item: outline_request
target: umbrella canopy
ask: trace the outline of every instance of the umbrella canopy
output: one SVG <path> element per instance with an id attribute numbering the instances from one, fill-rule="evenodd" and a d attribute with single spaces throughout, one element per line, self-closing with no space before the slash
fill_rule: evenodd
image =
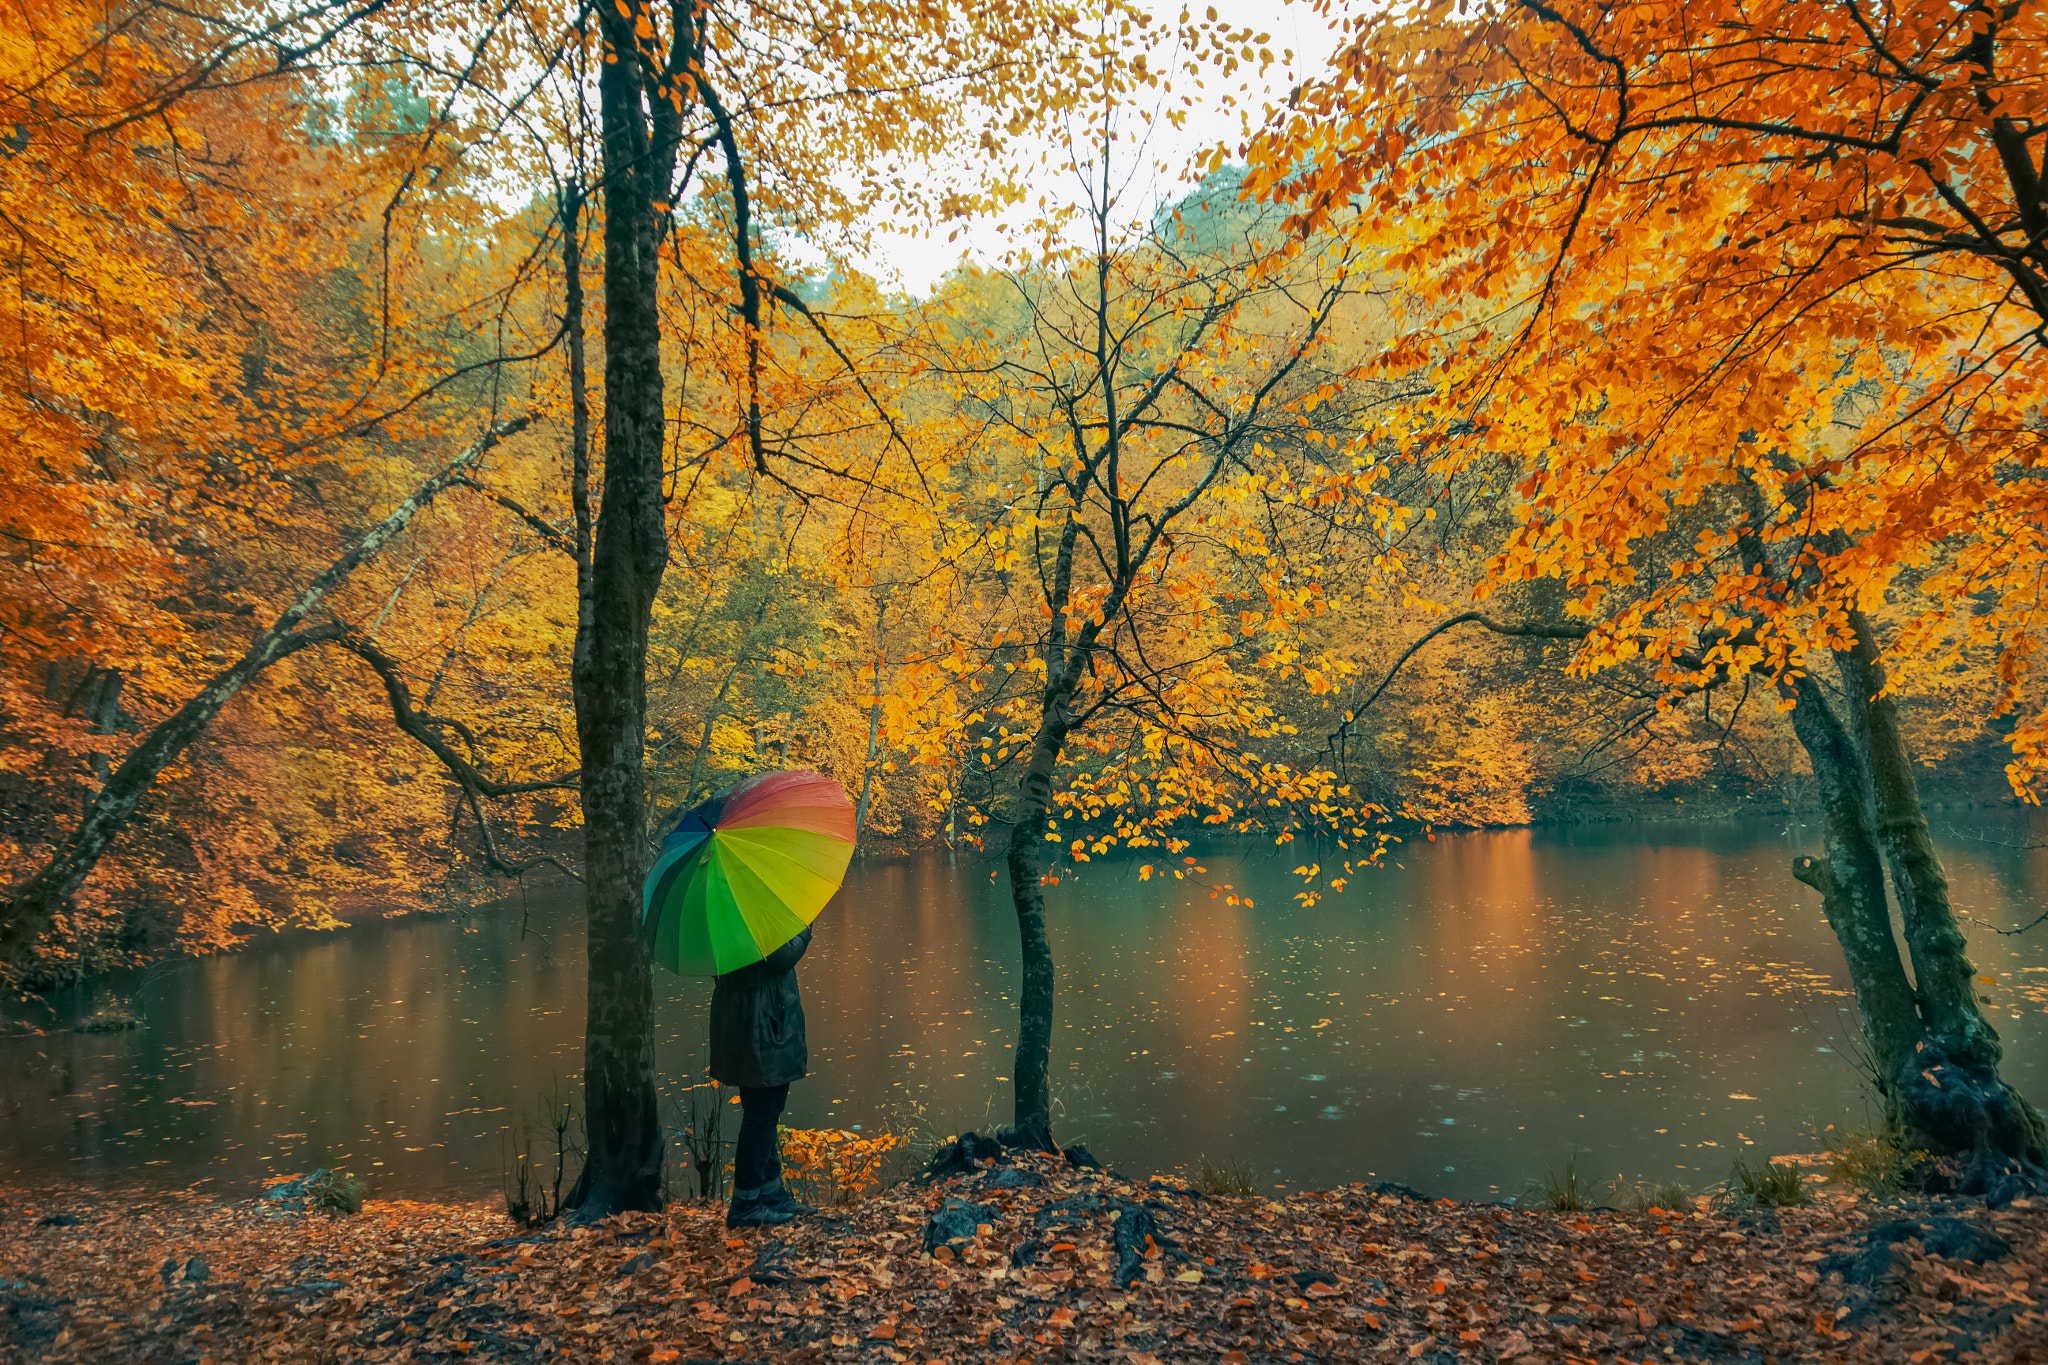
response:
<path id="1" fill-rule="evenodd" d="M 722 790 L 680 816 L 665 838 L 643 888 L 643 929 L 655 962 L 681 975 L 718 975 L 757 962 L 801 932 L 814 919 L 841 884 L 854 847 L 854 812 L 839 784 L 817 772 L 798 770 L 758 774 Z"/>

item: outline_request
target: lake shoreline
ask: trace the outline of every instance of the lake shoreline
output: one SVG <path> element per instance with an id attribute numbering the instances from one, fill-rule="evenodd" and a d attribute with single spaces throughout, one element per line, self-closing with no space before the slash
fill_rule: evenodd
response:
<path id="1" fill-rule="evenodd" d="M 242 943 L 207 954 L 174 954 L 153 959 L 143 970 L 190 960 L 321 940 L 351 929 L 395 923 L 464 919 L 525 894 L 555 897 L 577 883 L 545 865 L 526 879 L 502 879 L 482 869 L 452 869 L 445 897 L 453 903 L 437 908 L 395 907 L 391 901 L 357 893 L 331 894 L 326 910 L 337 923 L 330 927 L 299 926 L 251 933 Z M 1528 830 L 1536 833 L 1726 823 L 1746 820 L 1800 818 L 1802 824 L 1817 827 L 1818 812 L 1806 803 L 1738 799 L 1692 801 L 1682 798 L 1652 798 L 1653 802 L 1601 803 L 1524 822 L 1477 825 L 1400 825 L 1394 830 L 1404 842 L 1419 837 Z M 992 835 L 983 849 L 962 842 L 949 849 L 942 839 L 876 837 L 857 855 L 857 862 L 879 866 L 950 854 L 952 860 L 1000 862 L 1004 840 Z M 1930 816 L 1967 811 L 2026 812 L 2016 798 L 1936 792 L 1922 803 Z M 1218 834 L 1207 827 L 1185 831 L 1204 852 L 1234 852 L 1274 848 L 1265 835 Z M 129 968 L 51 983 L 39 994 L 89 990 Z M 573 856 L 579 840 L 566 835 L 526 850 Z M 1303 833 L 1297 841 L 1312 848 L 1322 837 Z M 1138 857 L 1140 852 L 1116 850 L 1109 859 Z"/>

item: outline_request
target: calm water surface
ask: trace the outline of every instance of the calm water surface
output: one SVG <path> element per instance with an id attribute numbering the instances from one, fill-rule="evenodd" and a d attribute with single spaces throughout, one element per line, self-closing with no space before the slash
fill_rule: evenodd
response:
<path id="1" fill-rule="evenodd" d="M 1810 1148 L 1813 1125 L 1862 1118 L 1844 969 L 1813 894 L 1786 871 L 1816 836 L 1772 822 L 1468 833 L 1398 846 L 1392 864 L 1309 908 L 1295 903 L 1301 854 L 1210 853 L 1198 881 L 1139 880 L 1137 862 L 1092 862 L 1047 895 L 1059 981 L 1053 1056 L 1056 1130 L 1132 1174 L 1234 1159 L 1276 1183 L 1311 1186 L 1390 1178 L 1461 1198 L 1515 1192 L 1578 1147 L 1581 1169 L 1713 1181 L 1743 1145 L 1765 1154 Z M 340 1164 L 366 1174 L 383 1195 L 490 1194 L 545 1095 L 575 1093 L 584 1013 L 580 902 L 566 890 L 511 899 L 462 920 L 405 921 L 186 963 L 142 989 L 142 1030 L 0 1038 L 0 1170 L 243 1190 L 267 1175 Z M 1018 950 L 1005 888 L 985 860 L 937 856 L 856 866 L 802 966 L 813 1074 L 793 1087 L 788 1123 L 847 1127 L 918 1116 L 945 1132 L 1008 1120 Z M 2048 927 L 2010 939 L 1970 925 L 1972 947 L 2008 1057 L 2005 1075 L 2038 1102 L 2048 1100 Z M 2007 927 L 2048 910 L 2048 852 L 1950 837 L 1943 851 L 1962 912 Z M 669 1097 L 685 1103 L 702 1078 L 708 982 L 657 974 L 661 1070 Z M 2037 843 L 2003 811 L 1937 822 Z M 1201 882 L 1233 884 L 1256 905 L 1231 905 Z"/>

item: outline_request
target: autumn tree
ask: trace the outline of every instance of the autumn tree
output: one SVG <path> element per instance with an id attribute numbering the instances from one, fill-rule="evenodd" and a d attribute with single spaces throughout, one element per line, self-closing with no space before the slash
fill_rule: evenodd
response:
<path id="1" fill-rule="evenodd" d="M 12 641 L 0 678 L 13 882 L 0 937 L 9 974 L 35 980 L 135 953 L 232 944 L 231 922 L 331 924 L 323 888 L 281 898 L 298 908 L 273 912 L 250 893 L 317 850 L 280 847 L 286 824 L 351 804 L 409 806 L 356 764 L 308 751 L 354 743 L 330 708 L 298 705 L 289 692 L 332 692 L 328 679 L 298 675 L 305 645 L 340 639 L 345 620 L 398 623 L 408 613 L 356 601 L 357 571 L 446 486 L 450 456 L 460 476 L 524 418 L 500 418 L 480 445 L 469 423 L 498 363 L 467 340 L 496 313 L 498 339 L 519 334 L 517 294 L 456 295 L 480 255 L 445 246 L 476 205 L 426 129 L 380 126 L 364 80 L 350 120 L 313 132 L 318 84 L 220 12 L 143 4 L 102 21 L 31 4 L 0 46 L 0 114 L 15 131 L 0 172 L 0 209 L 19 237 L 6 309 L 16 437 L 0 458 L 8 563 L 0 604 Z M 223 711 L 243 726 L 287 736 L 255 771 L 221 762 L 219 745 L 192 747 Z M 308 58 L 334 42 L 316 13 L 280 13 L 270 35 Z M 436 187 L 399 203 L 382 178 L 394 162 Z M 382 704 L 384 685 L 365 672 L 340 687 L 350 703 Z M 125 837 L 132 867 L 87 887 L 104 854 Z M 64 792 L 69 772 L 84 775 L 82 799 L 33 814 L 39 793 Z M 246 684 L 276 664 L 285 683 L 253 710 Z M 172 936 L 156 940 L 131 922 L 153 899 Z M 291 810 L 257 808 L 248 784 L 286 791 Z M 82 701 L 84 727 L 62 719 Z"/>
<path id="2" fill-rule="evenodd" d="M 1289 499 L 1274 446 L 1303 447 L 1315 405 L 1335 390 L 1321 360 L 1326 329 L 1354 296 L 1353 258 L 1346 250 L 1296 250 L 1255 214 L 1235 223 L 1136 209 L 1115 133 L 1130 104 L 1115 89 L 1099 95 L 1091 146 L 1075 159 L 1086 203 L 1084 243 L 1045 262 L 990 274 L 980 292 L 1009 312 L 962 311 L 953 358 L 961 401 L 987 424 L 978 455 L 951 513 L 941 560 L 964 566 L 951 619 L 919 662 L 927 676 L 956 679 L 969 710 L 952 721 L 981 752 L 979 768 L 1013 793 L 993 813 L 1007 822 L 1006 863 L 1023 952 L 1013 1120 L 1006 1141 L 1052 1150 L 1048 1071 L 1056 981 L 1042 904 L 1046 845 L 1081 862 L 1115 847 L 1185 849 L 1185 823 L 1343 825 L 1355 815 L 1326 772 L 1297 769 L 1262 750 L 1289 728 L 1262 699 L 1266 678 L 1316 668 L 1296 650 L 1296 627 L 1321 606 L 1314 571 L 1295 574 L 1268 536 L 1268 506 Z M 914 678 L 898 687 L 939 694 Z"/>
<path id="3" fill-rule="evenodd" d="M 1919 4 L 1597 5 L 1524 1 L 1352 19 L 1332 77 L 1297 91 L 1290 112 L 1256 148 L 1252 191 L 1293 207 L 1296 231 L 1341 233 L 1401 276 L 1407 305 L 1404 336 L 1382 357 L 1385 373 L 1428 374 L 1431 392 L 1389 427 L 1443 468 L 1491 451 L 1514 461 L 1519 525 L 1493 565 L 1492 584 L 1561 579 L 1570 622 L 1544 630 L 1577 641 L 1581 672 L 1647 658 L 1671 697 L 1753 676 L 1782 696 L 1824 791 L 1829 853 L 1794 872 L 1819 888 L 1856 984 L 1888 1114 L 1912 1139 L 1960 1157 L 1972 1190 L 2048 1160 L 2048 1127 L 1998 1075 L 1999 1039 L 1977 1007 L 1970 965 L 1920 807 L 1895 699 L 1917 676 L 1978 647 L 1995 650 L 2006 709 L 2021 701 L 2041 618 L 2041 385 L 2048 303 L 2039 119 L 2048 49 L 2037 9 Z M 2030 791 L 2048 715 L 2014 729 L 2014 786 Z M 1645 562 L 1645 542 L 1692 518 L 1687 544 Z M 1905 914 L 1901 945 L 1886 914 L 1886 874 Z"/>

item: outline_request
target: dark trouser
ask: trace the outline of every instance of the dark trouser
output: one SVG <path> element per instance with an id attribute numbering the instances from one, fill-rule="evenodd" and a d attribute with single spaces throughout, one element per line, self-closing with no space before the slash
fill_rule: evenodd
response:
<path id="1" fill-rule="evenodd" d="M 777 1151 L 777 1123 L 786 1103 L 790 1085 L 758 1088 L 740 1087 L 743 1118 L 736 1142 L 733 1184 L 735 1197 L 751 1196 L 763 1186 L 780 1177 L 781 1167 Z"/>

